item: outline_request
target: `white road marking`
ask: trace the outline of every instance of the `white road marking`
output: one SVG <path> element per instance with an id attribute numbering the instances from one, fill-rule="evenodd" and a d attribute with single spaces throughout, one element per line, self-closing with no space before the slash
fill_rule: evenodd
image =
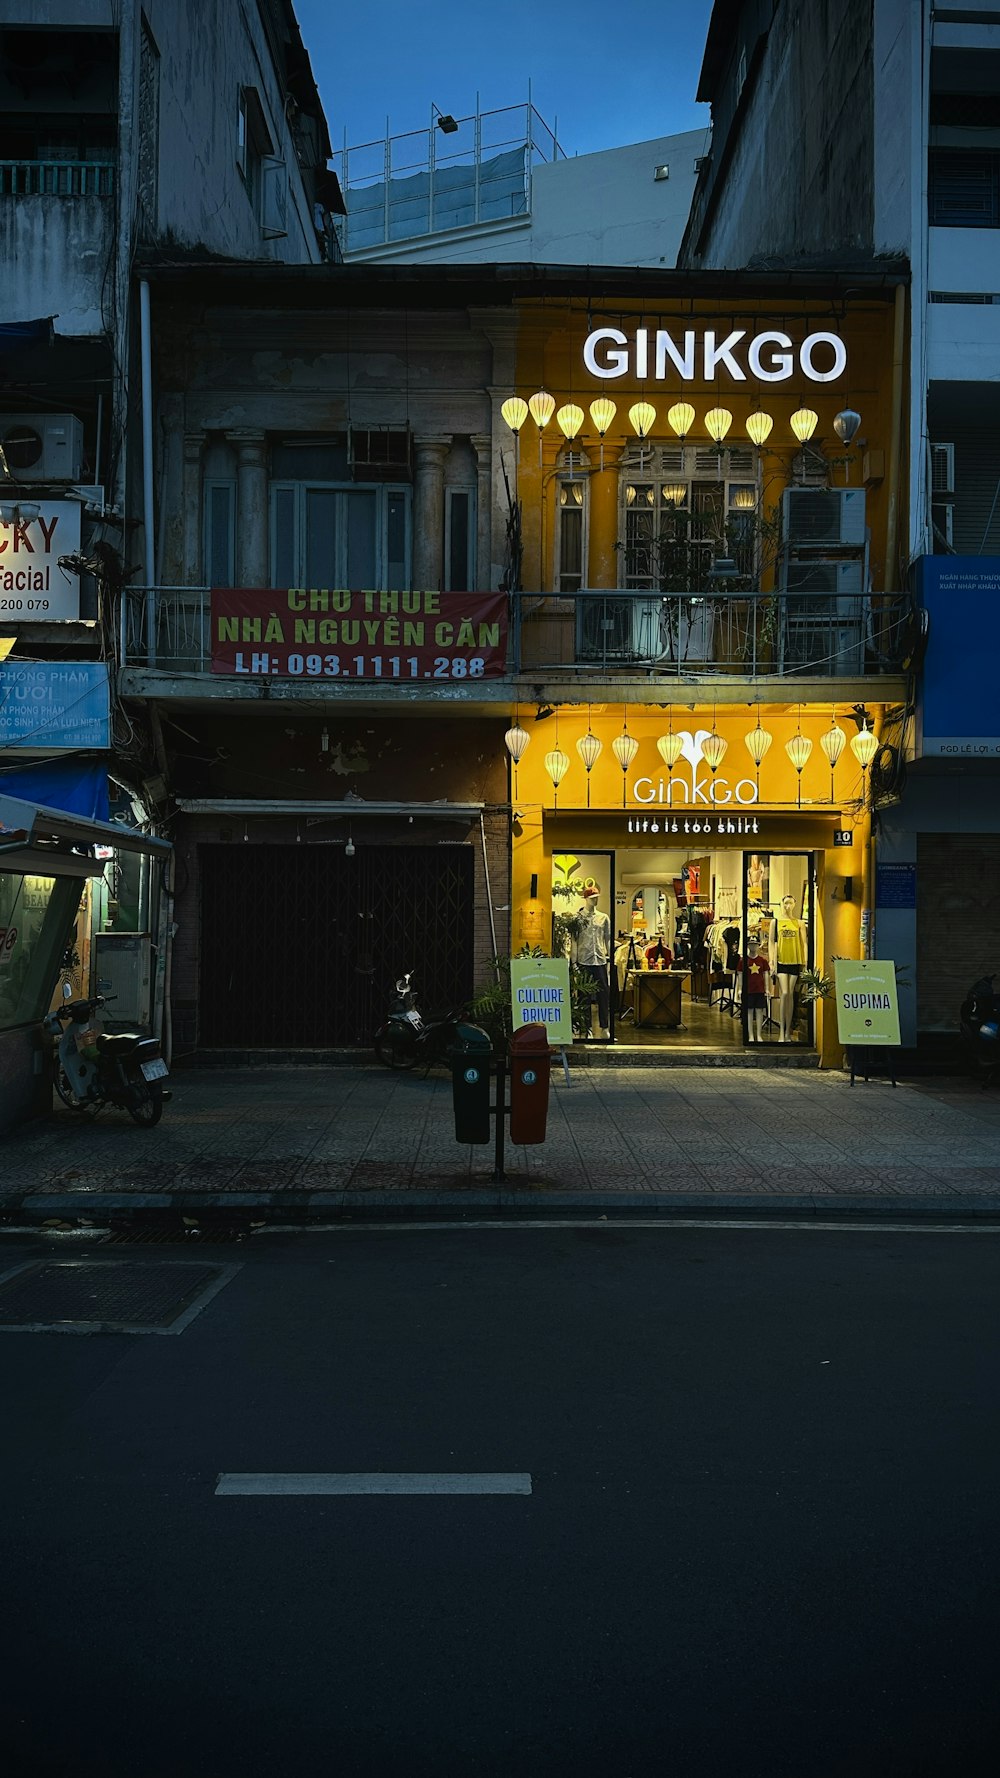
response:
<path id="1" fill-rule="evenodd" d="M 525 1473 L 436 1473 L 432 1472 L 314 1473 L 224 1472 L 219 1476 L 215 1494 L 219 1496 L 415 1495 L 530 1495 L 532 1491 L 531 1476 Z"/>

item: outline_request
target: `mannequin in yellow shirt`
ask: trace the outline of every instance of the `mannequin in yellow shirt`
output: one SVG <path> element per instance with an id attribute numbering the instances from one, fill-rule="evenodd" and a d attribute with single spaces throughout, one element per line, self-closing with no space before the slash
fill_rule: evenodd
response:
<path id="1" fill-rule="evenodd" d="M 807 960 L 807 936 L 805 926 L 795 913 L 796 899 L 790 894 L 783 897 L 780 912 L 772 919 L 769 950 L 779 1001 L 779 1042 L 791 1042 L 794 1021 L 796 981 Z"/>

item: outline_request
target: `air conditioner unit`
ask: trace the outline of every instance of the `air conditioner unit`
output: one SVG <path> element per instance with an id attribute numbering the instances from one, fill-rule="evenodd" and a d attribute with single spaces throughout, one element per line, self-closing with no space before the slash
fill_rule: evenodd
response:
<path id="1" fill-rule="evenodd" d="M 70 414 L 23 414 L 0 414 L 0 441 L 11 477 L 19 483 L 36 482 L 79 481 L 83 460 L 83 425 L 78 418 Z"/>
<path id="2" fill-rule="evenodd" d="M 577 660 L 629 659 L 633 653 L 633 601 L 626 599 L 595 597 L 576 600 L 577 633 L 576 652 Z"/>
<path id="3" fill-rule="evenodd" d="M 955 447 L 953 443 L 930 443 L 931 490 L 932 497 L 936 498 L 953 495 L 955 488 Z"/>
<path id="4" fill-rule="evenodd" d="M 825 545 L 829 547 L 863 547 L 866 539 L 865 505 L 865 490 L 850 488 L 834 489 L 806 488 L 787 488 L 783 495 L 783 527 L 785 543 L 790 547 Z"/>
<path id="5" fill-rule="evenodd" d="M 781 581 L 782 591 L 791 594 L 846 595 L 863 593 L 863 560 L 830 561 L 819 559 L 808 560 L 787 562 L 783 566 Z"/>

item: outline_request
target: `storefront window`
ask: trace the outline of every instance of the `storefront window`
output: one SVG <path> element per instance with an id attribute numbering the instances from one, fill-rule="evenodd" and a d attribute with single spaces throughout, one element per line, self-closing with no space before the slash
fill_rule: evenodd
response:
<path id="1" fill-rule="evenodd" d="M 72 918 L 79 904 L 82 885 L 80 879 L 0 872 L 0 1030 L 36 1022 L 47 1012 L 63 954 L 71 935 Z"/>

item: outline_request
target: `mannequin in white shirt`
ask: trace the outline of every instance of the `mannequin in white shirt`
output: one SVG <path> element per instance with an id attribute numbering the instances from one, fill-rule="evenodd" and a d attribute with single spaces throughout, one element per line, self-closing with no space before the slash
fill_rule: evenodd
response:
<path id="1" fill-rule="evenodd" d="M 572 945 L 572 959 L 584 976 L 592 982 L 598 1009 L 599 1036 L 606 1041 L 610 1036 L 609 1022 L 610 1014 L 609 965 L 611 945 L 611 931 L 610 918 L 599 909 L 599 888 L 589 884 L 583 891 L 584 904 L 579 917 L 579 932 Z"/>

